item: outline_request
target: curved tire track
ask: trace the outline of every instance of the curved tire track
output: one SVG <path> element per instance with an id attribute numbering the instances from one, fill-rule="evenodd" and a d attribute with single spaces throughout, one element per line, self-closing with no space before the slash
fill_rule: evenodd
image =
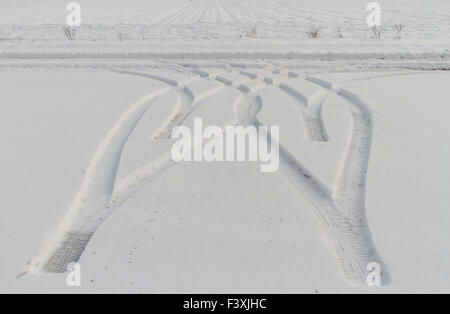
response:
<path id="1" fill-rule="evenodd" d="M 352 117 L 352 127 L 351 134 L 343 155 L 333 190 L 329 189 L 307 169 L 284 147 L 280 144 L 280 172 L 299 194 L 303 196 L 315 209 L 334 248 L 344 274 L 349 281 L 357 285 L 364 285 L 368 274 L 366 267 L 369 263 L 378 262 L 382 267 L 383 284 L 387 284 L 390 280 L 386 265 L 382 261 L 377 251 L 366 219 L 365 196 L 365 186 L 371 146 L 372 122 L 369 108 L 361 99 L 346 89 L 333 89 L 333 84 L 310 76 L 304 78 L 325 88 L 311 98 L 302 98 L 300 91 L 288 90 L 288 85 L 271 76 L 261 76 L 242 71 L 238 72 L 249 77 L 249 81 L 258 80 L 261 84 L 247 84 L 242 81 L 229 81 L 222 75 L 194 69 L 189 72 L 204 78 L 216 80 L 224 85 L 239 91 L 240 95 L 235 103 L 245 103 L 251 106 L 263 106 L 263 101 L 259 93 L 269 85 L 275 85 L 281 90 L 286 89 L 297 99 L 302 115 L 320 117 L 325 99 L 334 92 L 347 102 Z M 176 126 L 181 124 L 206 99 L 220 93 L 220 89 L 208 91 L 195 98 L 186 85 L 190 82 L 201 79 L 197 77 L 180 83 L 167 78 L 139 72 L 121 71 L 122 74 L 137 75 L 165 82 L 168 87 L 146 96 L 126 111 L 103 141 L 96 153 L 87 172 L 81 188 L 67 214 L 54 236 L 41 251 L 37 258 L 31 263 L 30 271 L 40 271 L 54 273 L 66 272 L 68 264 L 78 261 L 94 233 L 108 216 L 139 190 L 146 183 L 176 164 L 171 158 L 170 153 L 166 152 L 116 183 L 116 177 L 123 149 L 129 137 L 143 116 L 151 106 L 152 101 L 170 91 L 174 90 L 178 91 L 178 100 L 173 111 L 158 129 L 164 137 Z M 317 130 L 326 135 L 323 123 L 316 121 L 311 124 L 305 122 L 305 130 L 310 129 L 313 123 L 318 124 Z M 321 141 L 325 138 L 310 136 L 312 141 Z M 271 72 L 279 75 L 280 70 Z M 262 125 L 256 120 L 254 125 Z"/>
<path id="2" fill-rule="evenodd" d="M 120 181 L 116 183 L 116 177 L 124 147 L 139 122 L 157 98 L 179 87 L 183 87 L 187 82 L 178 83 L 167 78 L 137 73 L 139 75 L 165 82 L 169 86 L 146 96 L 129 108 L 120 118 L 101 143 L 91 162 L 79 191 L 63 220 L 59 225 L 53 237 L 46 243 L 37 256 L 30 262 L 29 273 L 66 273 L 68 265 L 79 260 L 92 237 L 105 220 L 119 207 L 145 184 L 175 164 L 169 152 L 165 152 L 142 167 L 137 169 Z M 192 112 L 206 99 L 218 93 L 207 91 L 197 99 L 198 106 L 190 106 Z M 115 71 L 124 74 L 137 74 L 124 71 Z"/>
<path id="3" fill-rule="evenodd" d="M 157 98 L 169 92 L 171 88 L 167 87 L 146 96 L 132 106 L 121 116 L 119 120 L 102 141 L 91 162 L 79 191 L 62 222 L 54 235 L 41 250 L 37 257 L 30 263 L 30 272 L 65 273 L 69 263 L 78 261 L 91 237 L 111 212 L 108 204 L 110 196 L 113 192 L 122 151 L 128 139 L 143 116 L 151 106 L 152 102 Z"/>
<path id="4" fill-rule="evenodd" d="M 345 276 L 350 282 L 356 285 L 366 285 L 366 281 L 369 274 L 367 267 L 370 263 L 378 263 L 381 267 L 382 284 L 386 285 L 390 283 L 390 279 L 387 267 L 378 253 L 372 237 L 366 216 L 365 198 L 366 180 L 370 155 L 372 131 L 373 125 L 370 110 L 366 103 L 356 95 L 345 89 L 332 89 L 332 83 L 308 75 L 306 79 L 326 89 L 313 97 L 312 102 L 298 91 L 288 88 L 289 85 L 277 84 L 281 90 L 286 90 L 299 101 L 303 114 L 308 107 L 308 103 L 313 103 L 311 110 L 322 122 L 321 113 L 325 99 L 332 93 L 335 93 L 345 100 L 348 105 L 352 120 L 352 127 L 350 136 L 341 159 L 334 186 L 332 192 L 280 144 L 280 171 L 296 190 L 315 208 L 332 243 Z M 325 134 L 325 126 L 320 122 L 321 133 Z M 252 79 L 261 78 L 256 74 L 250 74 Z M 263 78 L 266 82 L 273 79 Z M 321 139 L 311 138 L 316 141 Z"/>

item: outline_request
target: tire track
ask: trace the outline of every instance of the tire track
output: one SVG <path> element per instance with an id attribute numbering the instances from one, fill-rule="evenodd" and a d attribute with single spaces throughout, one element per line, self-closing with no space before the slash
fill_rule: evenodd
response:
<path id="1" fill-rule="evenodd" d="M 349 260 L 351 266 L 345 272 L 347 277 L 354 281 L 359 279 L 364 281 L 368 274 L 366 267 L 370 263 L 376 262 L 381 266 L 382 284 L 390 284 L 390 279 L 387 267 L 379 255 L 372 238 L 366 215 L 365 197 L 366 193 L 366 180 L 369 164 L 373 125 L 372 117 L 369 107 L 361 98 L 344 88 L 333 88 L 333 83 L 307 75 L 306 79 L 332 91 L 346 101 L 352 118 L 352 124 L 351 135 L 344 150 L 333 188 L 332 198 L 335 205 L 345 218 L 348 227 L 344 230 L 343 234 L 348 246 L 344 246 L 338 251 L 347 258 L 341 260 L 345 267 Z"/>
<path id="2" fill-rule="evenodd" d="M 37 257 L 30 264 L 30 272 L 65 273 L 70 263 L 78 261 L 90 239 L 98 228 L 111 213 L 108 203 L 110 196 L 113 192 L 121 155 L 125 144 L 140 120 L 150 107 L 154 100 L 170 91 L 171 87 L 167 87 L 146 96 L 132 106 L 123 114 L 115 125 L 108 133 L 97 150 L 88 168 L 80 189 L 66 215 L 53 236 L 41 250 Z"/>
<path id="3" fill-rule="evenodd" d="M 302 121 L 307 139 L 313 142 L 326 142 L 329 138 L 322 117 L 322 110 L 323 104 L 330 94 L 330 91 L 322 91 L 309 98 L 305 95 L 285 82 L 281 82 L 280 79 L 257 74 L 243 70 L 238 72 L 249 77 L 254 80 L 258 79 L 275 86 L 285 94 L 289 96 L 294 103 Z M 271 72 L 278 74 L 281 74 L 281 70 L 275 69 Z M 298 77 L 298 74 L 289 73 L 289 75 Z"/>
<path id="4" fill-rule="evenodd" d="M 69 264 L 79 260 L 92 237 L 105 220 L 119 207 L 144 185 L 176 164 L 172 159 L 170 153 L 166 152 L 142 167 L 136 170 L 118 182 L 116 177 L 124 147 L 137 125 L 156 99 L 196 79 L 190 79 L 180 83 L 164 77 L 118 70 L 117 73 L 139 75 L 166 83 L 169 86 L 146 96 L 132 106 L 123 114 L 115 125 L 108 133 L 94 155 L 80 189 L 67 213 L 51 239 L 46 243 L 37 256 L 31 261 L 28 273 L 65 273 Z M 194 101 L 201 102 L 219 92 L 207 91 Z M 199 106 L 192 106 L 192 112 Z"/>
<path id="5" fill-rule="evenodd" d="M 370 154 L 373 123 L 368 105 L 361 99 L 347 89 L 333 87 L 333 83 L 311 76 L 305 76 L 304 79 L 322 87 L 321 91 L 310 97 L 284 83 L 280 77 L 300 77 L 301 75 L 293 72 L 283 73 L 280 69 L 272 67 L 271 74 L 260 74 L 250 72 L 235 64 L 227 64 L 222 72 L 227 70 L 249 78 L 247 79 L 231 79 L 224 73 L 211 73 L 197 68 L 191 69 L 181 66 L 175 66 L 177 71 L 196 75 L 180 83 L 167 77 L 134 71 L 115 70 L 115 72 L 128 75 L 136 75 L 163 82 L 169 86 L 145 97 L 127 110 L 102 142 L 92 160 L 80 190 L 54 236 L 31 263 L 30 272 L 62 273 L 67 271 L 67 264 L 78 261 L 90 240 L 105 219 L 131 197 L 144 185 L 177 164 L 172 160 L 169 150 L 132 172 L 123 179 L 116 181 L 117 172 L 124 146 L 143 116 L 149 109 L 154 100 L 171 91 L 177 91 L 177 101 L 171 114 L 161 123 L 156 132 L 156 138 L 167 138 L 174 127 L 181 124 L 206 100 L 229 88 L 235 89 L 241 93 L 234 103 L 235 120 L 228 123 L 262 126 L 256 115 L 263 106 L 261 92 L 271 85 L 275 86 L 296 100 L 302 116 L 320 118 L 320 122 L 304 122 L 306 133 L 316 134 L 307 137 L 316 142 L 326 140 L 318 134 L 326 135 L 321 112 L 326 98 L 335 93 L 347 103 L 352 119 L 352 128 L 340 164 L 332 191 L 327 187 L 280 143 L 280 173 L 301 196 L 314 208 L 335 251 L 345 277 L 354 285 L 365 285 L 368 272 L 366 268 L 369 263 L 377 262 L 382 266 L 382 284 L 388 284 L 390 280 L 387 268 L 378 253 L 372 238 L 366 215 L 365 199 L 366 181 Z M 210 89 L 196 96 L 188 88 L 188 84 L 203 79 L 213 80 L 222 83 L 221 88 Z M 255 116 L 244 119 L 236 113 L 243 107 L 245 112 L 255 112 Z M 312 125 L 317 125 L 317 129 L 313 130 Z"/>
<path id="6" fill-rule="evenodd" d="M 352 119 L 352 127 L 350 136 L 341 159 L 334 186 L 332 192 L 279 143 L 280 151 L 280 172 L 303 197 L 316 209 L 328 236 L 333 245 L 343 272 L 346 278 L 355 285 L 366 285 L 366 280 L 369 274 L 367 267 L 370 263 L 378 263 L 381 268 L 382 284 L 386 285 L 390 283 L 387 267 L 379 255 L 372 238 L 366 215 L 365 200 L 366 180 L 370 155 L 372 131 L 373 125 L 369 106 L 357 96 L 344 88 L 332 90 L 332 83 L 308 76 L 308 80 L 330 90 L 322 92 L 322 96 L 317 96 L 320 100 L 316 102 L 314 111 L 322 108 L 324 100 L 330 93 L 335 93 L 347 102 Z M 261 76 L 252 73 L 251 77 L 255 79 Z M 257 124 L 261 125 L 259 121 L 255 120 Z M 273 78 L 268 81 L 277 81 Z M 262 79 L 267 82 L 267 78 Z"/>

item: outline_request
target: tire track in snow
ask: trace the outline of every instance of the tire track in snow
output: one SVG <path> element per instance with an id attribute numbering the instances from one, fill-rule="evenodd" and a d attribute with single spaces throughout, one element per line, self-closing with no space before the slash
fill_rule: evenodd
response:
<path id="1" fill-rule="evenodd" d="M 387 267 L 379 255 L 373 240 L 367 220 L 365 200 L 366 190 L 366 181 L 369 164 L 373 126 L 372 116 L 369 107 L 361 98 L 345 88 L 333 88 L 333 83 L 307 75 L 306 79 L 332 91 L 346 101 L 352 118 L 352 125 L 351 134 L 344 150 L 333 188 L 332 198 L 336 207 L 343 215 L 348 226 L 343 229 L 344 238 L 348 245 L 336 249 L 346 258 L 341 260 L 347 277 L 353 281 L 366 280 L 368 273 L 366 268 L 369 263 L 377 262 L 381 267 L 383 284 L 390 284 L 390 278 Z"/>
<path id="2" fill-rule="evenodd" d="M 86 172 L 84 180 L 78 193 L 63 220 L 52 237 L 41 250 L 37 257 L 30 264 L 30 272 L 65 273 L 70 263 L 78 261 L 84 251 L 86 246 L 97 229 L 111 213 L 108 203 L 110 196 L 113 192 L 121 155 L 125 144 L 140 120 L 150 107 L 155 99 L 169 92 L 172 88 L 168 87 L 146 96 L 132 106 L 123 114 L 115 125 L 108 133 L 97 150 Z"/>
<path id="3" fill-rule="evenodd" d="M 157 158 L 151 161 L 142 167 L 132 172 L 119 182 L 118 182 L 116 190 L 110 201 L 110 205 L 116 208 L 121 206 L 130 197 L 135 194 L 140 187 L 148 183 L 152 179 L 161 173 L 162 173 L 178 163 L 173 161 L 169 151 L 163 153 Z M 203 78 L 215 79 L 215 75 L 203 71 L 197 70 L 186 71 L 179 68 L 178 71 L 184 73 L 193 73 Z M 219 93 L 221 91 L 225 91 L 222 89 L 212 89 L 204 93 L 196 99 L 199 103 Z M 222 125 L 224 131 L 226 126 L 233 125 L 235 121 L 230 121 Z M 167 126 L 169 128 L 163 132 L 171 133 L 167 130 L 173 126 Z M 240 96 L 234 101 L 236 102 L 243 96 Z M 232 86 L 237 85 L 236 83 L 231 83 Z M 194 110 L 198 108 L 200 106 L 196 106 Z"/>
<path id="4" fill-rule="evenodd" d="M 242 70 L 240 73 L 249 77 L 254 80 L 258 79 L 275 86 L 284 93 L 289 96 L 296 106 L 302 121 L 307 139 L 313 142 L 324 142 L 328 141 L 328 137 L 322 116 L 322 108 L 323 104 L 330 94 L 330 92 L 326 90 L 317 93 L 311 97 L 308 97 L 300 91 L 283 82 L 279 79 Z M 281 74 L 281 70 L 275 68 L 272 72 L 277 74 Z M 292 73 L 287 74 L 292 76 Z"/>
<path id="5" fill-rule="evenodd" d="M 352 255 L 355 255 L 355 261 L 362 271 L 369 263 L 376 262 L 381 266 L 382 283 L 388 284 L 390 280 L 387 268 L 378 253 L 371 234 L 366 215 L 366 206 L 365 202 L 366 190 L 366 181 L 369 164 L 373 127 L 373 123 L 370 110 L 366 103 L 358 96 L 346 89 L 341 88 L 335 92 L 348 103 L 351 116 L 352 116 L 352 136 L 350 137 L 343 154 L 333 189 L 333 194 L 332 196 L 337 208 L 343 213 L 352 228 L 345 231 L 346 238 L 351 244 Z M 351 276 L 356 274 L 349 273 L 346 275 Z M 365 275 L 364 280 L 367 276 L 367 269 Z"/>
<path id="6" fill-rule="evenodd" d="M 362 252 L 370 243 L 364 242 L 362 245 L 358 237 L 354 236 L 355 229 L 336 207 L 331 196 L 331 191 L 293 156 L 289 152 L 282 144 L 278 143 L 280 147 L 280 173 L 289 181 L 296 191 L 303 195 L 313 206 L 316 210 L 327 232 L 328 236 L 334 247 L 337 254 L 344 273 L 349 280 L 358 285 L 365 283 L 365 279 L 367 275 L 365 268 L 370 262 L 377 261 L 374 255 L 370 254 L 362 262 L 360 256 L 354 256 L 354 252 Z M 242 104 L 247 104 L 251 107 L 263 107 L 263 101 L 259 93 L 265 87 L 261 87 L 254 91 L 250 92 L 245 92 L 237 101 Z M 256 119 L 252 122 L 256 126 L 264 125 Z M 366 264 L 364 264 L 365 260 L 371 261 Z M 249 125 L 246 122 L 244 126 Z"/>
<path id="7" fill-rule="evenodd" d="M 345 276 L 350 282 L 356 285 L 366 285 L 366 280 L 369 274 L 368 265 L 375 262 L 381 266 L 382 283 L 386 285 L 390 283 L 387 267 L 379 255 L 372 238 L 366 215 L 365 200 L 366 180 L 370 155 L 372 131 L 372 120 L 369 108 L 358 96 L 343 88 L 332 90 L 332 83 L 309 76 L 305 78 L 329 90 L 329 92 L 323 92 L 322 96 L 317 96 L 321 100 L 317 102 L 315 110 L 322 107 L 325 99 L 333 92 L 338 95 L 347 102 L 352 118 L 352 130 L 343 154 L 332 191 L 331 191 L 280 144 L 280 171 L 296 190 L 306 198 L 315 208 L 332 243 Z M 273 82 L 277 79 L 263 77 L 264 81 Z M 260 78 L 258 74 L 250 74 L 253 79 Z M 239 73 L 246 74 L 245 70 Z"/>
<path id="8" fill-rule="evenodd" d="M 135 71 L 126 71 L 118 70 L 114 72 L 123 74 L 143 77 L 153 79 L 164 82 L 175 88 L 178 95 L 177 99 L 177 103 L 175 104 L 174 108 L 167 118 L 161 124 L 156 130 L 151 137 L 151 139 L 169 139 L 171 130 L 176 126 L 180 125 L 193 109 L 192 106 L 195 100 L 193 93 L 185 86 L 188 84 L 196 81 L 200 79 L 194 77 L 185 81 L 184 83 L 180 85 L 175 81 L 162 77 L 154 75 L 148 73 L 144 73 Z"/>
<path id="9" fill-rule="evenodd" d="M 145 165 L 137 169 L 118 182 L 116 182 L 116 178 L 122 153 L 126 143 L 141 119 L 151 106 L 152 102 L 161 96 L 175 89 L 180 93 L 185 95 L 181 100 L 184 104 L 189 101 L 191 113 L 205 100 L 221 91 L 217 89 L 208 90 L 200 95 L 195 99 L 187 91 L 186 85 L 201 78 L 192 78 L 179 83 L 165 77 L 138 72 L 115 70 L 116 73 L 141 76 L 167 83 L 168 87 L 148 95 L 139 101 L 125 112 L 100 145 L 88 169 L 79 192 L 53 237 L 44 246 L 36 258 L 30 264 L 29 273 L 65 273 L 69 264 L 79 260 L 92 237 L 105 220 L 144 185 L 176 164 L 172 159 L 169 150 Z M 165 126 L 168 132 L 178 124 L 171 124 L 166 121 L 160 127 Z"/>
<path id="10" fill-rule="evenodd" d="M 80 189 L 63 220 L 59 225 L 54 235 L 43 247 L 36 258 L 32 260 L 28 272 L 33 273 L 65 273 L 69 264 L 79 260 L 91 238 L 102 224 L 117 208 L 137 191 L 140 187 L 151 179 L 164 172 L 173 163 L 168 152 L 162 155 L 141 168 L 133 172 L 123 180 L 116 182 L 117 173 L 125 144 L 142 118 L 157 98 L 173 90 L 177 87 L 182 87 L 195 79 L 190 79 L 179 83 L 164 77 L 150 75 L 146 77 L 164 82 L 169 86 L 146 96 L 129 108 L 120 118 L 113 128 L 109 131 L 97 150 L 88 168 Z M 202 101 L 208 97 L 203 96 L 197 101 Z M 124 74 L 129 74 L 124 71 L 120 71 Z"/>
<path id="11" fill-rule="evenodd" d="M 323 104 L 330 94 L 329 92 L 321 92 L 310 99 L 297 90 L 286 83 L 281 83 L 276 86 L 291 98 L 296 104 L 303 122 L 304 127 L 307 139 L 313 142 L 324 142 L 328 141 L 328 135 L 326 131 L 322 116 L 322 106 Z"/>
<path id="12" fill-rule="evenodd" d="M 346 147 L 338 174 L 332 191 L 322 183 L 280 144 L 280 171 L 296 190 L 315 208 L 334 247 L 345 276 L 353 283 L 359 285 L 364 284 L 368 273 L 365 267 L 372 262 L 378 262 L 383 268 L 383 283 L 387 284 L 389 280 L 387 269 L 378 254 L 372 239 L 365 215 L 365 180 L 367 173 L 371 140 L 372 124 L 368 107 L 361 99 L 345 89 L 333 89 L 331 83 L 310 76 L 305 78 L 328 89 L 325 93 L 335 93 L 344 99 L 349 105 L 353 123 L 350 140 Z M 171 159 L 168 151 L 114 184 L 123 147 L 139 121 L 151 105 L 148 103 L 167 92 L 185 86 L 190 80 L 182 84 L 164 77 L 149 74 L 128 72 L 123 74 L 139 75 L 164 82 L 170 86 L 165 89 L 147 96 L 127 111 L 102 143 L 91 164 L 81 190 L 55 236 L 44 248 L 41 253 L 31 264 L 31 269 L 47 272 L 65 272 L 68 263 L 78 261 L 86 246 L 97 229 L 110 214 L 137 191 L 143 185 L 175 164 Z M 235 103 L 261 107 L 263 102 L 260 92 L 270 84 L 279 84 L 278 78 L 253 74 L 248 77 L 253 80 L 261 80 L 261 84 L 249 85 L 241 81 L 230 81 L 222 74 L 213 74 L 193 68 L 191 73 L 215 80 L 231 88 L 235 88 L 242 93 Z M 194 99 L 193 95 L 189 96 L 188 89 L 179 89 L 180 96 L 174 110 L 178 110 Z M 161 128 L 173 128 L 169 122 L 170 118 L 161 124 Z M 217 93 L 210 91 L 209 96 L 205 93 L 203 97 L 211 97 Z M 245 75 L 243 70 L 237 73 Z M 282 71 L 272 71 L 278 74 Z"/>

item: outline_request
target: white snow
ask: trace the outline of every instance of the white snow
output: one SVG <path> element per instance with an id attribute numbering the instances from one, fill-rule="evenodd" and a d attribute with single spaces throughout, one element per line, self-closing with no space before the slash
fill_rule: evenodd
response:
<path id="1" fill-rule="evenodd" d="M 0 140 L 2 144 L 0 188 L 0 292 L 235 293 L 389 293 L 450 292 L 450 215 L 449 160 L 450 153 L 449 98 L 450 66 L 450 3 L 445 0 L 400 0 L 382 1 L 385 37 L 374 41 L 366 23 L 366 0 L 135 0 L 129 1 L 81 0 L 83 23 L 74 42 L 67 41 L 61 31 L 66 16 L 65 3 L 55 0 L 0 0 Z M 175 162 L 170 158 L 171 130 L 178 125 L 192 126 L 196 117 L 202 117 L 204 126 L 237 123 L 280 126 L 280 171 L 262 174 L 258 162 Z M 370 288 L 365 285 L 366 264 L 376 261 L 383 269 L 383 288 Z M 66 285 L 65 265 L 79 259 L 82 271 L 82 287 L 70 288 Z M 396 22 L 407 25 L 402 40 L 394 40 L 391 28 Z M 324 28 L 318 40 L 307 39 L 304 31 L 316 26 Z M 257 28 L 257 38 L 248 38 L 245 33 L 254 24 Z M 336 39 L 335 27 L 343 26 L 345 39 Z M 127 39 L 120 42 L 116 37 L 117 30 L 127 33 Z M 144 24 L 149 27 L 149 33 L 140 33 Z"/>

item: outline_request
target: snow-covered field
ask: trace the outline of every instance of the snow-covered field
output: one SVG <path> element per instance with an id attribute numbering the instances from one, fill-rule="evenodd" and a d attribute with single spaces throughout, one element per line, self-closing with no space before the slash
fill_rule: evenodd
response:
<path id="1" fill-rule="evenodd" d="M 0 0 L 0 140 L 2 144 L 0 188 L 0 293 L 24 292 L 233 293 L 407 293 L 450 292 L 450 184 L 450 127 L 447 121 L 450 113 L 450 67 L 450 5 L 448 1 L 391 0 L 382 2 L 385 33 L 381 40 L 374 40 L 366 22 L 368 1 L 356 0 L 183 0 L 81 1 L 83 22 L 74 42 L 67 41 L 61 30 L 67 13 L 64 1 Z M 262 106 L 257 118 L 261 125 L 280 126 L 280 170 L 261 174 L 258 162 L 173 162 L 167 152 L 175 141 L 167 138 L 175 125 L 193 126 L 194 118 L 202 118 L 205 125 L 222 125 L 234 120 L 237 106 L 245 111 Z M 83 279 L 81 287 L 67 287 L 65 270 L 67 263 L 79 261 Z M 383 288 L 366 286 L 367 265 L 374 262 L 381 264 Z M 401 40 L 393 39 L 392 25 L 400 23 L 407 25 Z M 319 39 L 308 39 L 304 32 L 318 25 L 323 28 Z M 253 24 L 257 26 L 257 38 L 249 38 L 246 33 Z M 344 39 L 336 39 L 336 27 L 343 26 Z M 119 42 L 116 32 L 125 32 L 126 38 Z M 150 31 L 140 32 L 145 24 Z"/>
<path id="2" fill-rule="evenodd" d="M 130 31 L 130 39 L 142 40 L 139 26 L 150 25 L 146 38 L 174 38 L 178 39 L 193 38 L 235 38 L 250 25 L 261 25 L 260 38 L 295 38 L 299 40 L 305 38 L 304 32 L 311 27 L 319 26 L 324 28 L 323 38 L 336 38 L 335 27 L 342 26 L 344 37 L 362 39 L 371 36 L 365 24 L 367 14 L 366 7 L 369 2 L 365 0 L 302 0 L 298 1 L 282 0 L 273 1 L 268 0 L 133 0 L 127 5 L 121 0 L 80 0 L 82 11 L 82 21 L 85 27 L 80 33 L 80 39 L 89 40 L 115 39 L 114 26 L 119 30 Z M 4 32 L 17 31 L 17 35 L 11 34 L 10 38 L 49 40 L 65 39 L 60 29 L 65 22 L 67 13 L 65 9 L 67 2 L 58 0 L 1 0 L 0 5 Z M 430 39 L 449 38 L 450 24 L 448 17 L 449 3 L 445 0 L 396 0 L 392 1 L 379 1 L 383 10 L 383 21 L 387 28 L 397 23 L 404 23 L 408 28 L 404 35 L 406 39 Z"/>
<path id="3" fill-rule="evenodd" d="M 220 53 L 275 53 L 280 54 L 295 53 L 299 55 L 325 53 L 336 55 L 358 56 L 362 53 L 403 57 L 424 56 L 439 58 L 450 55 L 450 2 L 446 0 L 407 0 L 379 1 L 382 7 L 383 41 L 372 41 L 373 33 L 366 23 L 368 0 L 276 0 L 134 0 L 125 6 L 123 0 L 80 0 L 82 26 L 77 30 L 76 41 L 68 42 L 62 31 L 67 16 L 66 1 L 52 0 L 1 0 L 0 5 L 0 57 L 25 57 L 37 53 L 59 52 L 64 56 L 68 54 L 84 53 L 90 56 L 105 53 L 122 54 L 131 52 L 150 53 L 154 56 L 193 53 L 201 52 L 211 54 L 215 57 Z M 402 35 L 402 40 L 394 40 L 395 34 L 392 28 L 394 24 L 402 24 L 406 27 Z M 320 28 L 320 39 L 308 40 L 306 32 Z M 341 29 L 342 39 L 337 39 L 337 28 Z M 251 28 L 255 27 L 254 35 Z"/>

